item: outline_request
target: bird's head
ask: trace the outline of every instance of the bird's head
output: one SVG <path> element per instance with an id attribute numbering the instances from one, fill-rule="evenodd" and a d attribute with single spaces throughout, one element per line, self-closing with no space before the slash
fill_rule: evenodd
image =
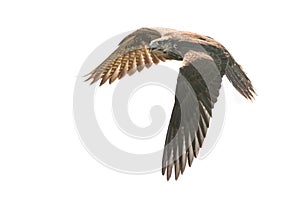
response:
<path id="1" fill-rule="evenodd" d="M 182 60 L 183 58 L 183 54 L 178 51 L 176 41 L 171 39 L 167 37 L 163 37 L 152 41 L 149 46 L 152 51 L 153 52 L 159 55 L 161 55 L 167 58 L 177 60 Z"/>

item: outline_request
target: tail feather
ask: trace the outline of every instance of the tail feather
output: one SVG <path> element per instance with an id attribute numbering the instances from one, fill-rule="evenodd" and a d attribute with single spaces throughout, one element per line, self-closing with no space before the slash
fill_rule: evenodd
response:
<path id="1" fill-rule="evenodd" d="M 226 69 L 225 73 L 230 82 L 231 82 L 236 89 L 241 94 L 247 99 L 253 100 L 256 93 L 254 88 L 250 80 L 242 69 L 242 68 L 239 64 L 235 63 L 232 65 L 230 65 L 226 67 Z"/>

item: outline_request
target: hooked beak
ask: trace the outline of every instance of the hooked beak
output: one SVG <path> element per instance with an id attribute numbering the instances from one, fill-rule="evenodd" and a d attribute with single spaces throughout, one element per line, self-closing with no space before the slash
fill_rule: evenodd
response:
<path id="1" fill-rule="evenodd" d="M 149 48 L 154 52 L 158 51 L 162 51 L 163 49 L 162 50 L 161 46 L 159 46 L 157 42 L 152 42 L 154 43 L 150 43 Z"/>
<path id="2" fill-rule="evenodd" d="M 151 48 L 152 53 L 153 52 L 156 52 L 160 49 L 156 48 Z"/>
<path id="3" fill-rule="evenodd" d="M 151 50 L 153 53 L 156 53 L 161 54 L 159 53 L 163 54 L 164 53 L 164 49 L 163 49 L 160 47 L 152 47 Z"/>

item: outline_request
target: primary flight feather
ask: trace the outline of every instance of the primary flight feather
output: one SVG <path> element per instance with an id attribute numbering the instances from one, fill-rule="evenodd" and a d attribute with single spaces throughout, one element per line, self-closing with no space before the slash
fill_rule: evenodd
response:
<path id="1" fill-rule="evenodd" d="M 167 173 L 167 179 L 171 178 L 172 170 L 174 167 L 175 179 L 178 179 L 179 175 L 183 173 L 187 162 L 190 167 L 194 158 L 197 156 L 205 138 L 213 108 L 217 100 L 221 86 L 222 76 L 226 75 L 229 80 L 241 95 L 250 100 L 254 99 L 255 91 L 248 77 L 241 67 L 234 59 L 224 46 L 210 37 L 194 33 L 164 28 L 141 28 L 125 37 L 119 44 L 118 48 L 102 63 L 92 71 L 88 75 L 87 81 L 92 79 L 91 84 L 100 81 L 100 86 L 109 80 L 109 84 L 125 76 L 126 74 L 131 75 L 138 71 L 142 71 L 144 67 L 149 68 L 151 65 L 168 60 L 173 60 L 182 61 L 182 66 L 179 71 L 175 94 L 175 102 L 167 132 L 162 162 L 162 174 Z"/>

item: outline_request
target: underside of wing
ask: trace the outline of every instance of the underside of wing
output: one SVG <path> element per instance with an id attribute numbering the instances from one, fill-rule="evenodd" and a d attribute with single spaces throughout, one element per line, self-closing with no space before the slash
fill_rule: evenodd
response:
<path id="1" fill-rule="evenodd" d="M 154 29 L 146 28 L 141 28 L 125 37 L 119 44 L 119 47 L 102 63 L 96 68 L 87 75 L 88 77 L 85 81 L 92 80 L 91 84 L 97 82 L 95 81 L 101 80 L 100 85 L 104 84 L 108 79 L 110 84 L 117 79 L 121 79 L 123 77 L 127 74 L 132 75 L 137 71 L 141 71 L 145 67 L 149 67 L 153 64 L 157 64 L 161 61 L 165 61 L 166 60 L 163 56 L 154 54 L 149 47 L 151 41 L 161 37 L 160 33 Z"/>
<path id="2" fill-rule="evenodd" d="M 219 94 L 219 90 L 221 86 L 221 80 L 222 76 L 211 57 L 206 54 L 192 51 L 185 55 L 183 65 L 180 69 L 180 72 L 177 81 L 175 101 L 166 138 L 162 164 L 162 174 L 164 175 L 167 170 L 167 179 L 169 179 L 172 173 L 173 166 L 175 170 L 175 180 L 184 172 L 187 161 L 190 167 L 194 158 L 198 155 L 200 148 L 201 148 L 209 126 L 210 117 L 212 116 L 212 110 Z"/>

